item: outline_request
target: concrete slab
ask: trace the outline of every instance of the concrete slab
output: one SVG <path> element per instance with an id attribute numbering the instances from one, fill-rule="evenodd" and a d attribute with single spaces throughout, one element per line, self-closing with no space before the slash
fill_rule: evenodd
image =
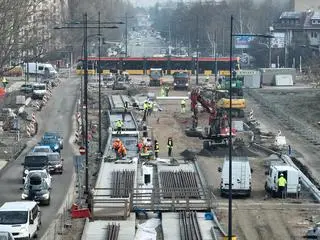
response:
<path id="1" fill-rule="evenodd" d="M 131 214 L 129 218 L 126 220 L 120 221 L 116 221 L 114 220 L 110 221 L 96 220 L 92 222 L 87 221 L 82 235 L 81 240 L 104 240 L 106 239 L 107 229 L 107 225 L 109 224 L 113 224 L 120 225 L 120 229 L 118 239 L 125 240 L 130 240 L 134 239 L 135 233 L 135 223 L 136 221 L 135 214 Z"/>
<path id="2" fill-rule="evenodd" d="M 212 220 L 206 220 L 204 216 L 205 216 L 205 213 L 203 212 L 197 212 L 197 219 L 199 224 L 202 237 L 203 240 L 212 240 L 213 238 L 213 237 L 210 230 L 211 230 L 212 227 L 214 227 L 214 224 Z"/>
<path id="3" fill-rule="evenodd" d="M 162 223 L 163 235 L 163 239 L 178 240 L 180 240 L 180 232 L 179 221 L 179 217 L 178 213 L 162 213 Z"/>

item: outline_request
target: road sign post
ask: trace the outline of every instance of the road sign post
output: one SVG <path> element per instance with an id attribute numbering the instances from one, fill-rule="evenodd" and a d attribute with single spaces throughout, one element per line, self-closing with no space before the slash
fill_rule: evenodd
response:
<path id="1" fill-rule="evenodd" d="M 86 150 L 85 147 L 81 146 L 79 148 L 79 152 L 81 155 L 85 155 L 86 154 Z"/>

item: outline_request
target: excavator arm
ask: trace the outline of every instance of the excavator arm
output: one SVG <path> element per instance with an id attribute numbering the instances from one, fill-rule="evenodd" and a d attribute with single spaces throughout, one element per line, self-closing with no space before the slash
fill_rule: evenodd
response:
<path id="1" fill-rule="evenodd" d="M 216 103 L 214 100 L 210 101 L 205 100 L 201 95 L 201 92 L 199 88 L 195 88 L 197 89 L 193 89 L 191 93 L 191 108 L 194 114 L 194 118 L 197 118 L 197 107 L 198 101 L 204 109 L 210 114 L 209 120 L 209 124 L 210 126 L 217 117 L 217 112 Z"/>

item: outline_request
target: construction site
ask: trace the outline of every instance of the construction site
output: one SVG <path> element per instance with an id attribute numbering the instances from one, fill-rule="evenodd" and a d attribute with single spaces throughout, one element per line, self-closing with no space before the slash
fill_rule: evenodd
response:
<path id="1" fill-rule="evenodd" d="M 311 99 L 303 103 L 315 101 L 317 90 L 307 85 L 300 87 L 296 86 L 291 88 L 235 89 L 232 113 L 232 128 L 229 129 L 228 119 L 229 101 L 225 89 L 216 90 L 204 83 L 188 92 L 170 90 L 169 96 L 162 96 L 159 87 L 149 87 L 141 86 L 140 81 L 144 77 L 134 76 L 126 91 L 102 90 L 108 100 L 108 108 L 104 109 L 108 130 L 107 143 L 95 182 L 91 200 L 92 218 L 85 221 L 81 239 L 222 239 L 227 237 L 228 217 L 228 186 L 229 134 L 232 134 L 232 159 L 233 231 L 237 239 L 301 239 L 306 236 L 307 231 L 319 222 L 319 168 L 315 158 L 318 146 L 317 137 L 318 120 L 306 106 L 301 108 L 301 114 L 296 114 L 302 103 L 298 98 Z M 283 173 L 287 179 L 286 192 L 278 196 L 276 180 Z M 114 142 L 118 140 L 126 147 L 126 155 L 119 157 L 114 148 Z M 150 115 L 143 110 L 146 101 L 152 102 L 154 107 Z M 168 156 L 168 137 L 173 139 L 172 155 Z M 122 129 L 117 129 L 117 120 L 124 122 Z M 158 157 L 156 157 L 155 139 L 159 145 Z M 183 98 L 187 102 L 184 110 L 180 104 Z M 139 150 L 137 146 L 142 141 L 145 148 Z"/>

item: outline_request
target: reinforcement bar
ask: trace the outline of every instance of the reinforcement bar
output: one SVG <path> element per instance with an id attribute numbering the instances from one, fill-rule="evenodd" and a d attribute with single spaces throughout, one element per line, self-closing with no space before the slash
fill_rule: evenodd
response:
<path id="1" fill-rule="evenodd" d="M 198 221 L 196 212 L 186 212 L 184 211 L 179 213 L 180 236 L 180 239 L 183 240 L 202 240 L 202 237 Z"/>
<path id="2" fill-rule="evenodd" d="M 129 194 L 133 191 L 134 183 L 134 179 L 135 171 L 125 170 L 121 171 L 113 171 L 112 174 L 112 187 L 113 185 L 111 197 L 114 198 L 125 198 L 129 197 Z"/>
<path id="3" fill-rule="evenodd" d="M 106 240 L 118 240 L 119 233 L 120 229 L 120 224 L 117 225 L 114 223 L 107 225 L 107 229 Z"/>

